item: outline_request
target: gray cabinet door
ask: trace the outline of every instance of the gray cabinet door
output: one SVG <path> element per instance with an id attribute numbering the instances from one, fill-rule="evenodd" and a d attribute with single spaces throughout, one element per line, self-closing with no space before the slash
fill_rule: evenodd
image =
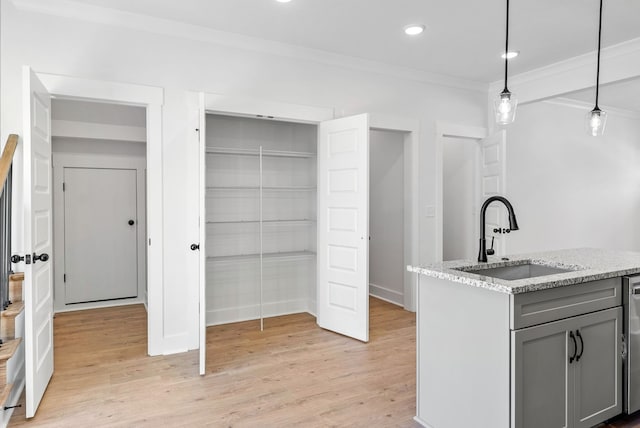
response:
<path id="1" fill-rule="evenodd" d="M 612 417 L 622 412 L 622 361 L 621 354 L 622 308 L 618 307 L 579 317 L 579 323 L 575 328 L 580 337 L 578 338 L 580 359 L 573 364 L 575 372 L 575 411 L 576 427 L 591 427 Z"/>
<path id="2" fill-rule="evenodd" d="M 518 330 L 512 332 L 511 363 L 511 426 L 517 428 L 558 428 L 573 427 L 573 394 L 574 377 L 573 364 L 569 364 L 569 356 L 574 354 L 573 340 L 569 338 L 569 331 L 574 328 L 575 318 L 564 320 Z"/>

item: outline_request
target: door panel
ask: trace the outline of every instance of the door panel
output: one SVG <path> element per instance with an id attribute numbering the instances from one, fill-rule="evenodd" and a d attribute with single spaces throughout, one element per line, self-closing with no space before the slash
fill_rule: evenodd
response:
<path id="1" fill-rule="evenodd" d="M 523 428 L 563 428 L 572 426 L 573 409 L 569 407 L 572 397 L 573 373 L 572 366 L 568 364 L 569 355 L 573 355 L 573 343 L 568 336 L 568 331 L 573 325 L 574 321 L 570 319 L 514 331 L 512 333 L 512 374 L 511 378 L 512 404 L 512 426 Z"/>
<path id="2" fill-rule="evenodd" d="M 318 326 L 364 341 L 368 341 L 369 309 L 368 253 L 369 221 L 369 131 L 368 114 L 322 122 L 319 127 L 318 152 L 318 280 L 317 284 L 318 310 Z"/>
<path id="3" fill-rule="evenodd" d="M 52 230 L 51 145 L 51 105 L 50 96 L 45 88 L 29 67 L 25 67 L 23 75 L 24 101 L 23 106 L 24 130 L 24 233 L 26 254 L 30 256 L 46 254 L 52 257 Z M 54 369 L 53 353 L 53 289 L 52 260 L 25 263 L 24 297 L 25 301 L 25 377 L 26 418 L 33 417 L 43 396 Z"/>
<path id="4" fill-rule="evenodd" d="M 481 141 L 480 170 L 480 194 L 481 200 L 477 206 L 480 207 L 487 198 L 498 195 L 504 195 L 505 191 L 506 169 L 506 131 L 502 130 L 486 138 Z M 486 214 L 486 230 L 491 231 L 495 228 L 502 227 L 506 227 L 505 207 L 498 203 L 494 203 L 488 207 Z M 496 255 L 504 255 L 506 251 L 505 242 L 501 234 L 496 234 L 495 238 L 494 247 L 496 251 Z M 490 247 L 491 243 L 491 233 L 487 233 L 487 246 Z"/>
<path id="5" fill-rule="evenodd" d="M 64 168 L 65 275 L 65 304 L 100 301 L 105 300 L 138 297 L 137 234 L 137 174 L 135 169 Z"/>
<path id="6" fill-rule="evenodd" d="M 199 132 L 198 136 L 199 154 L 199 247 L 198 253 L 199 269 L 199 375 L 205 375 L 206 369 L 206 272 L 206 121 L 205 94 L 201 92 L 199 100 L 200 104 L 199 117 Z"/>
<path id="7" fill-rule="evenodd" d="M 622 360 L 621 356 L 622 308 L 614 308 L 609 310 L 591 314 L 580 318 L 582 322 L 576 327 L 581 337 L 579 353 L 581 357 L 575 366 L 576 373 L 575 396 L 576 427 L 591 427 L 622 412 Z"/>

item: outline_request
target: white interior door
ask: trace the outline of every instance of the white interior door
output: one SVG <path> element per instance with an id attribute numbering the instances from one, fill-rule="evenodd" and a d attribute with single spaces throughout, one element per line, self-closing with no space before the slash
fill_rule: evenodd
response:
<path id="1" fill-rule="evenodd" d="M 25 372 L 26 418 L 33 417 L 43 396 L 54 369 L 53 354 L 53 288 L 52 261 L 47 259 L 52 253 L 52 192 L 51 145 L 51 100 L 47 90 L 29 67 L 25 67 L 23 75 L 24 161 L 24 218 L 25 274 L 24 288 L 25 308 Z"/>
<path id="2" fill-rule="evenodd" d="M 138 297 L 137 229 L 137 171 L 133 169 L 99 168 L 64 168 L 64 208 L 65 294 L 64 298 L 65 304 L 70 304 Z"/>
<path id="3" fill-rule="evenodd" d="M 317 322 L 320 327 L 367 342 L 369 337 L 369 194 L 369 116 L 364 114 L 320 123 L 318 138 L 318 211 Z"/>
<path id="4" fill-rule="evenodd" d="M 199 130 L 199 192 L 199 241 L 198 245 L 199 267 L 199 369 L 199 375 L 204 375 L 206 371 L 206 265 L 206 218 L 205 214 L 206 204 L 206 122 L 205 95 L 201 92 L 200 97 Z"/>
<path id="5" fill-rule="evenodd" d="M 489 197 L 498 195 L 503 196 L 505 192 L 506 170 L 506 131 L 502 130 L 489 136 L 481 141 L 480 170 L 480 199 L 478 208 L 482 206 L 483 202 Z M 500 227 L 507 227 L 505 214 L 506 210 L 502 204 L 493 202 L 488 208 L 486 212 L 486 229 L 487 248 L 490 248 L 492 243 L 492 237 L 495 236 L 494 248 L 497 255 L 504 255 L 506 251 L 503 234 L 494 234 L 492 229 Z"/>

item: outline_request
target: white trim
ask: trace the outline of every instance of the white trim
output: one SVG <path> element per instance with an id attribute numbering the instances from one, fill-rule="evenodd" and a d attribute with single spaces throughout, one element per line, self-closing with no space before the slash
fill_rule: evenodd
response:
<path id="1" fill-rule="evenodd" d="M 509 89 L 514 92 L 520 105 L 546 99 L 595 86 L 596 55 L 595 51 L 509 77 Z M 633 78 L 640 76 L 640 37 L 601 49 L 601 72 L 600 81 L 601 85 Z M 489 99 L 495 98 L 504 85 L 503 81 L 496 81 L 489 85 Z"/>
<path id="2" fill-rule="evenodd" d="M 85 4 L 80 2 L 67 0 L 12 0 L 15 7 L 19 10 L 50 15 L 159 34 L 233 48 L 313 62 L 402 79 L 451 87 L 479 91 L 486 91 L 486 85 L 482 83 L 431 72 L 388 64 L 320 50 L 228 32 L 220 31 L 206 27 L 145 15 Z"/>
<path id="3" fill-rule="evenodd" d="M 140 215 L 138 215 L 137 244 L 136 252 L 138 269 L 137 284 L 137 297 L 112 301 L 72 304 L 65 304 L 63 298 L 65 290 L 64 276 L 65 270 L 65 214 L 64 193 L 62 189 L 65 168 L 107 168 L 136 170 L 136 209 L 138 213 L 144 212 L 146 191 L 144 182 L 145 176 L 146 160 L 139 156 L 122 156 L 70 153 L 53 152 L 53 224 L 54 228 L 53 245 L 55 257 L 54 262 L 54 312 L 74 311 L 99 307 L 109 307 L 135 303 L 144 303 L 146 276 L 145 268 L 146 262 L 145 252 L 146 246 L 145 219 L 140 220 Z"/>
<path id="4" fill-rule="evenodd" d="M 544 100 L 541 102 L 548 104 L 583 110 L 585 113 L 593 109 L 594 105 L 593 102 L 589 102 L 565 97 L 559 97 L 557 98 Z M 609 114 L 630 119 L 640 119 L 640 111 L 628 110 L 604 105 L 600 105 L 601 109 Z"/>
<path id="5" fill-rule="evenodd" d="M 403 303 L 404 299 L 403 293 L 378 285 L 369 282 L 369 295 L 383 301 L 402 307 L 404 307 Z"/>
<path id="6" fill-rule="evenodd" d="M 99 139 L 117 141 L 139 142 L 146 143 L 146 127 L 126 126 L 96 123 L 62 120 L 52 120 L 52 137 L 62 137 L 92 139 Z"/>
<path id="7" fill-rule="evenodd" d="M 443 228 L 444 224 L 443 201 L 444 195 L 443 184 L 443 174 L 444 138 L 457 138 L 474 140 L 478 141 L 487 137 L 488 133 L 487 129 L 480 127 L 464 125 L 440 121 L 436 121 L 436 136 L 435 140 L 436 144 L 435 159 L 436 163 L 435 167 L 436 183 L 436 220 L 436 230 L 435 249 L 436 261 L 443 261 Z"/>
<path id="8" fill-rule="evenodd" d="M 416 422 L 422 426 L 426 428 L 434 428 L 430 425 L 428 424 L 417 416 L 416 416 L 413 418 L 415 422 Z"/>
<path id="9" fill-rule="evenodd" d="M 112 307 L 127 306 L 136 305 L 146 305 L 142 298 L 138 297 L 138 298 L 115 300 L 96 302 L 77 304 L 69 305 L 63 308 L 55 310 L 55 313 L 75 312 L 83 310 L 103 308 Z"/>
<path id="10" fill-rule="evenodd" d="M 248 97 L 240 97 L 220 94 L 208 93 L 204 93 L 204 107 L 207 113 L 253 117 L 264 117 L 273 120 L 277 120 L 291 122 L 312 123 L 316 123 L 334 118 L 334 112 L 333 108 L 308 106 L 295 104 L 278 102 Z"/>
<path id="11" fill-rule="evenodd" d="M 161 88 L 56 75 L 44 73 L 36 73 L 53 97 L 89 100 L 145 106 L 147 114 L 147 145 L 147 238 L 150 244 L 147 253 L 147 281 L 149 285 L 147 292 L 148 316 L 148 355 L 160 355 L 166 351 L 164 332 L 164 314 L 163 297 L 164 293 L 163 226 L 162 127 L 162 106 L 165 91 Z"/>
<path id="12" fill-rule="evenodd" d="M 75 99 L 80 99 L 85 101 L 110 102 L 119 104 L 145 106 L 148 105 L 160 105 L 164 104 L 164 92 L 162 88 L 133 84 L 105 81 L 44 73 L 37 73 L 43 84 L 50 92 L 54 98 Z"/>

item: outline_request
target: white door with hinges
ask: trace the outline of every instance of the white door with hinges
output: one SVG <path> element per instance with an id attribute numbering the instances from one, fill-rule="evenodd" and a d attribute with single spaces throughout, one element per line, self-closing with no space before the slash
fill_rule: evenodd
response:
<path id="1" fill-rule="evenodd" d="M 52 177 L 51 154 L 51 99 L 49 93 L 33 71 L 28 67 L 24 67 L 23 73 L 24 165 L 24 247 L 26 251 L 24 275 L 25 322 L 25 375 L 26 417 L 30 418 L 34 416 L 54 371 L 53 336 L 53 264 L 49 257 L 52 253 Z"/>
<path id="2" fill-rule="evenodd" d="M 506 170 L 506 131 L 502 130 L 481 140 L 480 173 L 480 199 L 478 207 L 481 207 L 484 201 L 489 197 L 498 195 L 503 196 L 505 192 Z M 505 217 L 506 208 L 500 203 L 493 202 L 487 209 L 486 214 L 486 229 L 487 249 L 493 245 L 496 255 L 504 255 L 506 252 L 505 240 L 502 234 L 493 233 L 493 230 L 501 227 L 505 227 L 506 215 Z M 495 235 L 495 241 L 492 240 Z"/>
<path id="3" fill-rule="evenodd" d="M 328 121 L 320 123 L 318 135 L 318 183 L 317 318 L 317 323 L 321 327 L 366 342 L 369 338 L 369 120 L 367 113 Z"/>

